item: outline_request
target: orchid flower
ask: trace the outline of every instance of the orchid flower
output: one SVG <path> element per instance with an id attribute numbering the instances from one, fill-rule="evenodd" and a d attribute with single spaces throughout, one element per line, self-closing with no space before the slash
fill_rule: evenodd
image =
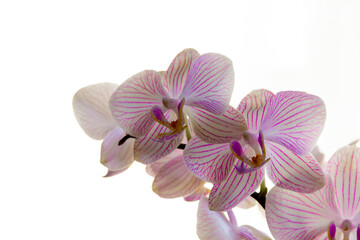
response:
<path id="1" fill-rule="evenodd" d="M 190 140 L 185 149 L 184 154 L 185 163 L 194 174 L 205 181 L 215 183 L 209 195 L 209 205 L 212 210 L 224 211 L 232 208 L 257 189 L 264 178 L 265 166 L 269 177 L 277 186 L 300 192 L 312 192 L 321 188 L 325 182 L 325 176 L 317 160 L 309 153 L 315 145 L 316 141 L 322 130 L 325 119 L 325 107 L 323 102 L 319 97 L 301 92 L 294 92 L 290 91 L 280 92 L 276 95 L 266 90 L 258 90 L 250 93 L 240 103 L 238 111 L 246 117 L 249 130 L 234 138 L 230 143 L 216 144 L 206 143 L 195 137 Z"/>
<path id="2" fill-rule="evenodd" d="M 266 234 L 250 226 L 238 226 L 235 216 L 232 211 L 228 211 L 229 219 L 221 212 L 216 212 L 209 210 L 208 201 L 206 198 L 202 198 L 199 202 L 197 217 L 197 234 L 200 240 L 259 240 L 272 240 Z"/>
<path id="3" fill-rule="evenodd" d="M 112 176 L 126 170 L 134 161 L 134 139 L 129 139 L 125 144 L 118 146 L 119 140 L 123 138 L 126 134 L 114 121 L 109 108 L 108 103 L 113 92 L 117 89 L 118 85 L 111 83 L 101 83 L 88 86 L 81 89 L 73 96 L 73 106 L 74 114 L 79 124 L 88 136 L 94 139 L 99 140 L 104 139 L 101 148 L 101 163 L 108 168 L 108 172 L 106 176 Z"/>
<path id="4" fill-rule="evenodd" d="M 111 83 L 101 83 L 88 86 L 81 89 L 74 95 L 73 102 L 73 106 L 74 114 L 79 124 L 88 136 L 94 139 L 99 140 L 104 139 L 101 148 L 101 163 L 108 168 L 108 172 L 105 177 L 113 176 L 124 171 L 136 160 L 143 163 L 150 162 L 154 159 L 158 159 L 170 153 L 169 149 L 178 146 L 177 142 L 170 141 L 166 143 L 160 143 L 154 144 L 151 138 L 154 134 L 158 134 L 166 128 L 156 123 L 151 127 L 147 135 L 136 139 L 131 138 L 120 145 L 118 144 L 120 140 L 127 136 L 125 132 L 118 126 L 113 119 L 109 106 L 109 101 L 111 96 L 118 87 L 118 85 Z M 161 152 L 157 151 L 162 148 Z"/>
<path id="5" fill-rule="evenodd" d="M 165 73 L 148 70 L 141 72 L 127 79 L 115 92 L 111 98 L 110 107 L 114 118 L 118 125 L 129 134 L 136 137 L 145 136 L 155 121 L 168 130 L 160 133 L 154 133 L 153 138 L 156 142 L 164 142 L 172 140 L 180 135 L 187 128 L 187 117 L 192 122 L 196 135 L 209 142 L 221 142 L 230 139 L 232 135 L 241 134 L 246 128 L 245 119 L 239 114 L 233 116 L 232 108 L 228 106 L 233 88 L 234 80 L 234 74 L 231 60 L 222 55 L 211 53 L 200 55 L 193 49 L 185 49 L 176 56 Z M 223 121 L 228 115 L 232 115 L 232 131 L 226 132 Z M 176 115 L 176 119 L 169 119 L 166 115 L 169 111 Z"/>
<path id="6" fill-rule="evenodd" d="M 358 185 L 360 178 L 360 149 L 353 145 L 340 148 L 330 159 L 325 168 L 325 172 L 328 176 L 324 188 L 310 194 L 293 192 L 284 188 L 275 187 L 269 192 L 266 205 L 266 215 L 268 224 L 271 232 L 275 238 L 281 240 L 296 239 L 339 240 L 360 239 L 360 189 Z"/>

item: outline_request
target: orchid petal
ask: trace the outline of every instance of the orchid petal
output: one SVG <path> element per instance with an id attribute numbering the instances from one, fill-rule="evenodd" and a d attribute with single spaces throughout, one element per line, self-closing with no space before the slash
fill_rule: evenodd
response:
<path id="1" fill-rule="evenodd" d="M 168 93 L 170 92 L 169 89 L 167 81 L 166 82 L 167 75 L 166 71 L 158 71 L 158 72 L 160 76 L 160 78 L 162 82 L 163 86 Z"/>
<path id="2" fill-rule="evenodd" d="M 162 98 L 168 96 L 163 86 L 160 74 L 155 71 L 147 70 L 133 76 L 124 82 L 115 92 L 112 96 L 110 102 L 110 108 L 114 118 L 118 125 L 128 133 L 133 136 L 138 137 L 145 135 L 149 130 L 154 121 L 150 113 L 151 108 L 155 105 L 162 106 Z"/>
<path id="3" fill-rule="evenodd" d="M 170 65 L 166 73 L 166 79 L 165 77 L 166 85 L 169 89 L 169 93 L 170 97 L 175 98 L 179 98 L 185 84 L 187 76 L 188 76 L 192 63 L 199 55 L 199 54 L 196 50 L 192 49 L 185 49 L 177 55 Z"/>
<path id="4" fill-rule="evenodd" d="M 253 233 L 248 227 L 249 226 L 240 226 L 238 229 L 239 235 L 241 240 L 255 240 L 264 239 L 262 238 L 257 238 Z"/>
<path id="5" fill-rule="evenodd" d="M 237 227 L 232 225 L 222 212 L 217 212 L 209 210 L 208 202 L 206 198 L 200 199 L 199 204 L 197 215 L 197 234 L 200 240 L 241 240 L 241 238 L 237 232 Z"/>
<path id="6" fill-rule="evenodd" d="M 344 239 L 344 235 L 342 230 L 341 228 L 337 228 L 336 230 L 335 237 L 333 239 L 339 240 Z M 328 236 L 328 232 L 326 232 L 320 235 L 316 238 L 313 240 L 329 240 Z M 353 232 L 350 232 L 349 240 L 355 240 L 359 239 L 356 235 L 356 231 L 351 231 Z"/>
<path id="7" fill-rule="evenodd" d="M 123 144 L 119 146 L 118 144 L 119 140 L 123 138 L 127 134 L 123 130 L 116 126 L 113 130 L 108 133 L 103 142 L 101 146 L 101 158 L 100 162 L 110 170 L 113 171 L 123 171 L 127 169 L 133 163 L 134 159 L 134 147 L 135 139 L 129 139 Z"/>
<path id="8" fill-rule="evenodd" d="M 174 151 L 162 158 L 157 161 L 150 163 L 146 165 L 146 171 L 150 176 L 155 177 L 156 175 L 165 164 L 171 160 L 179 155 L 183 154 L 183 150 L 177 149 Z"/>
<path id="9" fill-rule="evenodd" d="M 257 203 L 257 202 L 253 197 L 249 196 L 247 197 L 236 206 L 243 209 L 248 209 L 254 207 Z"/>
<path id="10" fill-rule="evenodd" d="M 160 159 L 154 162 L 152 162 L 148 164 L 146 164 L 146 171 L 150 176 L 155 177 L 156 175 L 165 164 L 174 158 L 178 156 L 183 154 L 183 150 L 181 149 L 176 149 L 170 153 L 166 155 Z M 186 144 L 187 143 L 187 139 L 184 135 L 182 142 Z"/>
<path id="11" fill-rule="evenodd" d="M 215 114 L 222 114 L 225 112 L 230 101 L 234 83 L 234 73 L 231 60 L 224 56 L 217 54 L 209 53 L 197 57 L 193 62 L 180 98 L 185 98 L 186 102 L 186 105 L 201 108 Z"/>
<path id="12" fill-rule="evenodd" d="M 294 192 L 283 188 L 277 187 L 272 188 L 267 196 L 266 207 L 266 216 L 269 227 L 272 234 L 277 240 L 302 239 L 314 239 L 324 232 L 326 232 L 329 224 L 332 220 L 340 220 L 341 217 L 334 200 L 334 194 L 333 185 L 330 178 L 327 176 L 325 185 L 321 190 L 308 194 Z"/>
<path id="13" fill-rule="evenodd" d="M 157 174 L 166 163 L 172 159 L 168 159 L 164 160 L 166 158 L 161 158 L 161 159 L 151 163 L 147 164 L 146 165 L 146 171 L 150 176 L 155 177 Z"/>
<path id="14" fill-rule="evenodd" d="M 184 151 L 184 157 L 185 163 L 190 170 L 198 177 L 206 181 L 214 183 L 219 183 L 225 179 L 228 175 L 230 171 L 233 167 L 235 156 L 231 152 L 228 144 L 212 144 L 206 143 L 202 141 L 196 137 L 193 137 L 188 143 Z"/>
<path id="15" fill-rule="evenodd" d="M 228 105 L 226 112 L 221 115 L 215 115 L 205 110 L 197 108 L 187 107 L 184 109 L 190 120 L 193 126 L 194 131 L 197 137 L 206 142 L 211 143 L 227 143 L 234 139 L 240 139 L 242 135 L 243 131 L 247 131 L 247 124 L 245 119 L 239 111 L 232 107 Z"/>
<path id="16" fill-rule="evenodd" d="M 360 212 L 360 194 L 359 187 L 358 183 L 360 183 L 360 149 L 352 144 L 351 146 L 347 146 L 340 149 L 333 155 L 327 164 L 325 172 L 330 175 L 334 183 L 336 201 L 343 216 L 343 219 L 352 219 L 356 213 Z"/>
<path id="17" fill-rule="evenodd" d="M 163 143 L 167 141 L 169 141 L 173 139 L 181 134 L 180 132 L 163 132 L 165 133 L 160 133 L 154 141 L 161 143 Z"/>
<path id="18" fill-rule="evenodd" d="M 102 177 L 106 178 L 111 177 L 121 173 L 127 169 L 128 168 L 124 169 L 115 171 L 112 171 L 108 169 L 107 173 L 105 173 L 107 174 Z"/>
<path id="19" fill-rule="evenodd" d="M 148 164 L 158 160 L 174 151 L 181 142 L 184 136 L 183 132 L 178 135 L 172 139 L 168 141 L 160 142 L 156 141 L 157 136 L 162 133 L 167 132 L 169 129 L 162 125 L 156 122 L 154 123 L 146 135 L 140 138 L 137 138 L 135 142 L 134 152 L 135 158 L 138 161 L 145 164 Z"/>
<path id="20" fill-rule="evenodd" d="M 256 190 L 259 186 L 264 177 L 264 168 L 262 167 L 250 173 L 244 174 L 239 175 L 234 167 L 228 178 L 224 181 L 218 184 L 214 184 L 209 196 L 209 202 L 211 210 L 219 211 L 223 211 L 228 210 L 234 207 Z M 236 160 L 236 164 L 240 164 L 239 160 Z"/>
<path id="21" fill-rule="evenodd" d="M 328 232 L 325 232 L 319 235 L 319 236 L 314 239 L 315 240 L 329 240 L 328 236 Z M 334 238 L 337 239 L 343 239 L 341 238 Z"/>
<path id="22" fill-rule="evenodd" d="M 239 228 L 245 228 L 249 230 L 256 238 L 258 240 L 272 240 L 267 234 L 249 225 L 244 225 Z"/>
<path id="23" fill-rule="evenodd" d="M 268 156 L 271 160 L 266 165 L 269 178 L 278 186 L 294 191 L 306 193 L 313 192 L 324 186 L 325 180 L 325 175 L 316 159 L 310 154 L 302 156 L 296 154 L 279 144 L 268 141 L 265 141 Z"/>
<path id="24" fill-rule="evenodd" d="M 200 186 L 197 190 L 192 193 L 192 194 L 185 197 L 184 198 L 185 201 L 195 201 L 199 200 L 203 197 L 206 197 L 210 192 L 211 191 L 207 188 L 203 186 Z"/>
<path id="25" fill-rule="evenodd" d="M 205 183 L 205 182 L 193 175 L 191 171 L 187 168 L 184 162 L 182 154 L 171 160 L 164 165 L 158 173 L 155 178 L 152 185 L 153 191 L 161 197 L 166 198 L 174 198 L 179 197 L 186 196 L 192 193 Z"/>
<path id="26" fill-rule="evenodd" d="M 88 86 L 81 89 L 74 95 L 73 100 L 73 106 L 74 114 L 79 124 L 88 136 L 95 139 L 99 140 L 104 138 L 109 131 L 113 129 L 116 125 L 112 117 L 109 107 L 108 103 L 111 96 L 118 86 L 118 85 L 111 83 L 101 83 Z"/>
<path id="27" fill-rule="evenodd" d="M 260 127 L 264 135 L 266 140 L 272 141 L 283 145 L 293 152 L 301 155 L 309 153 L 313 148 L 323 128 L 326 116 L 326 112 L 324 102 L 319 97 L 302 92 L 286 91 L 288 92 L 279 92 L 272 98 L 264 119 Z"/>
<path id="28" fill-rule="evenodd" d="M 357 232 L 358 230 L 360 235 L 360 210 L 354 217 L 353 219 L 354 223 L 358 224 Z"/>
<path id="29" fill-rule="evenodd" d="M 264 118 L 266 112 L 269 105 L 269 103 L 273 96 L 276 96 L 271 92 L 270 91 L 263 89 L 259 89 L 261 90 L 255 90 L 249 93 L 241 102 L 238 107 L 238 109 L 246 118 L 248 126 L 248 130 L 251 132 L 257 132 L 259 129 L 260 125 Z"/>

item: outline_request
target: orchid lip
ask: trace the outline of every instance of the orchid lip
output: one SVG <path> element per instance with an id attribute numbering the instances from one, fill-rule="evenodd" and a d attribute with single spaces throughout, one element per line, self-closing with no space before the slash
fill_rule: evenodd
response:
<path id="1" fill-rule="evenodd" d="M 180 134 L 187 126 L 183 124 L 185 124 L 185 118 L 183 112 L 183 107 L 185 103 L 185 99 L 184 98 L 179 102 L 176 100 L 168 98 L 163 98 L 163 103 L 165 107 L 175 112 L 178 118 L 174 121 L 169 122 L 164 115 L 161 108 L 157 105 L 153 106 L 150 111 L 151 117 L 157 122 L 166 127 L 170 130 L 169 132 L 161 133 L 154 140 L 154 141 L 163 142 L 170 140 L 174 138 Z"/>
<path id="2" fill-rule="evenodd" d="M 242 162 L 251 167 L 256 167 L 256 166 L 244 153 L 240 143 L 238 141 L 234 140 L 230 142 L 230 149 L 233 154 L 237 158 Z"/>
<path id="3" fill-rule="evenodd" d="M 237 171 L 238 174 L 244 174 L 249 173 L 255 171 L 266 164 L 270 159 L 270 158 L 262 162 L 262 164 L 260 166 L 252 168 L 249 168 L 245 167 L 244 161 L 243 163 L 242 161 L 240 167 L 235 165 L 234 166 Z"/>

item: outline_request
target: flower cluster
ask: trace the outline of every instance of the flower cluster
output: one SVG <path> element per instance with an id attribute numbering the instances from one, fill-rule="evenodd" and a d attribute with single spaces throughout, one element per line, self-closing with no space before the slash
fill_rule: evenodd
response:
<path id="1" fill-rule="evenodd" d="M 353 235 L 360 240 L 360 191 L 357 191 L 358 165 L 360 150 L 354 146 L 342 148 L 332 157 L 324 170 L 311 152 L 324 126 L 326 115 L 324 102 L 317 96 L 303 92 L 289 91 L 274 93 L 264 89 L 252 91 L 242 100 L 236 108 L 229 105 L 234 83 L 234 72 L 231 60 L 220 54 L 209 53 L 201 55 L 193 49 L 185 49 L 176 56 L 166 71 L 145 70 L 132 76 L 119 86 L 111 83 L 95 84 L 79 90 L 75 95 L 73 101 L 74 114 L 80 125 L 91 138 L 104 140 L 101 146 L 101 163 L 108 168 L 107 177 L 113 176 L 126 170 L 135 161 L 145 164 L 147 173 L 154 177 L 153 191 L 163 198 L 183 197 L 187 201 L 199 201 L 197 233 L 200 239 L 272 239 L 252 226 L 239 226 L 231 209 L 255 198 L 265 209 L 267 222 L 275 239 L 339 239 L 341 233 L 345 240 Z M 268 195 L 264 180 L 265 173 L 275 186 Z M 213 184 L 211 190 L 203 186 L 207 182 Z"/>

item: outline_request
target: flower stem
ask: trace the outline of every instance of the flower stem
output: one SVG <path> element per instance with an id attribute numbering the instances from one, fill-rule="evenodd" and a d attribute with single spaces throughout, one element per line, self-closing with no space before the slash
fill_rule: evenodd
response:
<path id="1" fill-rule="evenodd" d="M 185 125 L 187 126 L 185 129 L 187 140 L 188 141 L 192 138 L 188 123 L 187 116 L 184 116 L 185 121 Z"/>
<path id="2" fill-rule="evenodd" d="M 232 210 L 231 209 L 227 211 L 228 216 L 230 221 L 233 226 L 237 228 L 238 227 L 236 218 Z"/>
<path id="3" fill-rule="evenodd" d="M 267 193 L 267 186 L 266 188 L 265 177 L 261 183 L 260 188 L 260 193 L 266 191 Z"/>
<path id="4" fill-rule="evenodd" d="M 266 202 L 266 198 L 267 192 L 268 191 L 265 183 L 265 179 L 264 178 L 260 186 L 260 190 L 259 192 L 255 192 L 250 195 L 265 209 Z"/>

